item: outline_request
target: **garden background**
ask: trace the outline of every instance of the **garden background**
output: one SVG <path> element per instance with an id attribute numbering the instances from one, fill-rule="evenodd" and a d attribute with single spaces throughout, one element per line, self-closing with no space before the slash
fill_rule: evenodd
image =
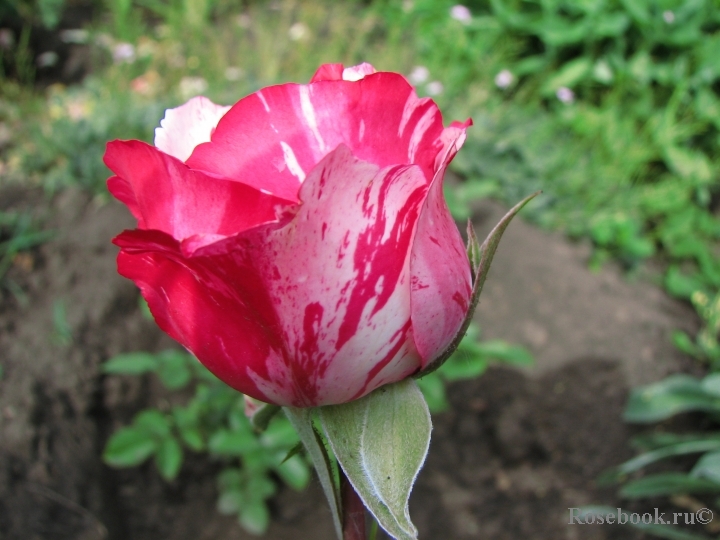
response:
<path id="1" fill-rule="evenodd" d="M 200 93 L 224 105 L 271 83 L 307 81 L 322 62 L 371 63 L 379 69 L 404 73 L 421 94 L 437 100 L 447 121 L 472 117 L 474 124 L 447 180 L 446 196 L 460 227 L 471 217 L 482 238 L 508 205 L 541 188 L 543 192 L 509 228 L 492 269 L 470 337 L 440 373 L 419 381 L 436 414 L 430 454 L 410 502 L 422 538 L 714 538 L 720 533 L 720 516 L 708 525 L 639 527 L 567 524 L 569 507 L 621 507 L 630 512 L 720 510 L 720 435 L 716 426 L 720 405 L 720 225 L 720 5 L 712 0 L 478 0 L 462 5 L 437 0 L 352 2 L 189 0 L 0 0 L 0 539 L 181 539 L 247 538 L 266 530 L 267 538 L 332 538 L 330 515 L 302 454 L 283 460 L 296 441 L 287 424 L 277 419 L 259 436 L 244 418 L 241 399 L 216 381 L 154 326 L 133 285 L 116 275 L 113 236 L 134 222 L 104 189 L 108 172 L 101 160 L 108 139 L 151 139 L 164 110 Z"/>

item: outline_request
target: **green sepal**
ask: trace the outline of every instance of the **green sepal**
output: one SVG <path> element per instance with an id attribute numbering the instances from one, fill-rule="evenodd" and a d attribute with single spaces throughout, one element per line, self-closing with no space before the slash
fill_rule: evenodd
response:
<path id="1" fill-rule="evenodd" d="M 296 431 L 312 461 L 329 504 L 338 540 L 343 540 L 342 523 L 342 508 L 340 502 L 340 495 L 334 473 L 327 450 L 315 428 L 312 421 L 313 409 L 305 408 L 283 407 L 284 412 Z"/>
<path id="2" fill-rule="evenodd" d="M 465 335 L 472 321 L 474 313 L 477 307 L 484 284 L 497 248 L 503 234 L 514 217 L 528 202 L 542 192 L 539 191 L 527 197 L 510 209 L 489 234 L 482 245 L 478 246 L 478 241 L 470 222 L 468 224 L 468 242 L 467 251 L 474 277 L 469 309 L 459 331 L 445 350 L 430 364 L 422 371 L 415 375 L 421 377 L 438 369 L 453 353 L 457 348 Z"/>
<path id="3" fill-rule="evenodd" d="M 381 387 L 363 398 L 344 404 L 321 407 L 318 412 L 329 443 L 349 481 L 368 509 L 387 532 L 397 540 L 413 540 L 417 538 L 417 530 L 410 519 L 408 505 L 410 492 L 428 451 L 432 426 L 427 404 L 415 381 L 410 378 L 396 383 Z"/>

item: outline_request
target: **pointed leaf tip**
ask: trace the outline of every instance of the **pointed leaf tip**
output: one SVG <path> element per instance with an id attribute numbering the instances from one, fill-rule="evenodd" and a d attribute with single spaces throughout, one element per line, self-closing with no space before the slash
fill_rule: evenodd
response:
<path id="1" fill-rule="evenodd" d="M 428 451 L 432 426 L 428 407 L 415 381 L 406 379 L 400 382 L 382 387 L 362 399 L 340 405 L 321 407 L 319 414 L 329 442 L 344 472 L 360 497 L 381 526 L 394 538 L 401 540 L 417 540 L 417 530 L 410 519 L 408 505 L 410 492 Z"/>

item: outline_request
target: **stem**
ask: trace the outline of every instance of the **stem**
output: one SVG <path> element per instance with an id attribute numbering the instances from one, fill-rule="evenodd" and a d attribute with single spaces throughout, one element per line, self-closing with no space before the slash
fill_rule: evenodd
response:
<path id="1" fill-rule="evenodd" d="M 377 535 L 379 526 L 378 527 L 378 522 L 373 516 L 373 518 L 368 540 L 376 540 Z"/>
<path id="2" fill-rule="evenodd" d="M 365 509 L 364 504 L 343 471 L 339 466 L 340 476 L 343 523 L 343 540 L 366 540 L 365 523 Z"/>

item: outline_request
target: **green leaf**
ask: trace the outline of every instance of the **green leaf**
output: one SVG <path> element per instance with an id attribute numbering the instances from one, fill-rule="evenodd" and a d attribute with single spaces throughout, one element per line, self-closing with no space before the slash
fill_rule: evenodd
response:
<path id="1" fill-rule="evenodd" d="M 231 489 L 233 490 L 223 491 L 218 498 L 217 507 L 218 512 L 224 515 L 230 515 L 239 513 L 245 502 L 244 493 L 239 489 Z"/>
<path id="2" fill-rule="evenodd" d="M 267 506 L 264 501 L 250 501 L 240 508 L 239 518 L 239 522 L 244 529 L 253 534 L 258 535 L 264 534 L 269 526 L 270 516 Z"/>
<path id="3" fill-rule="evenodd" d="M 314 428 L 311 409 L 303 408 L 284 407 L 283 409 L 287 417 L 295 429 L 313 463 L 322 487 L 329 504 L 338 540 L 343 540 L 342 523 L 342 515 L 340 503 L 340 497 L 338 487 L 328 453 L 319 435 Z"/>
<path id="4" fill-rule="evenodd" d="M 560 87 L 572 87 L 576 85 L 590 73 L 592 68 L 592 64 L 590 59 L 585 57 L 580 57 L 567 63 L 544 83 L 541 92 L 546 95 L 554 94 Z"/>
<path id="5" fill-rule="evenodd" d="M 308 485 L 310 478 L 310 471 L 308 466 L 300 456 L 294 456 L 286 457 L 280 464 L 275 467 L 276 471 L 286 484 L 298 491 L 302 490 Z"/>
<path id="6" fill-rule="evenodd" d="M 160 379 L 166 388 L 173 390 L 182 388 L 190 382 L 192 375 L 188 363 L 192 358 L 188 355 L 179 351 L 172 350 L 168 350 L 158 354 L 159 364 L 157 372 Z"/>
<path id="7" fill-rule="evenodd" d="M 270 422 L 280 410 L 279 406 L 272 404 L 262 404 L 250 418 L 251 423 L 256 430 L 263 431 L 267 429 Z"/>
<path id="8" fill-rule="evenodd" d="M 720 451 L 716 451 L 714 452 L 710 452 L 702 456 L 691 470 L 690 475 L 694 477 L 704 478 L 720 484 Z M 717 446 L 720 447 L 720 442 Z"/>
<path id="9" fill-rule="evenodd" d="M 441 412 L 450 408 L 446 398 L 445 385 L 439 374 L 449 362 L 446 362 L 440 370 L 418 379 L 416 381 L 426 400 L 429 408 L 432 413 Z"/>
<path id="10" fill-rule="evenodd" d="M 468 354 L 458 350 L 438 371 L 446 380 L 450 381 L 474 378 L 485 372 L 488 366 L 487 360 L 483 355 L 477 354 Z"/>
<path id="11" fill-rule="evenodd" d="M 347 477 L 367 507 L 386 531 L 398 540 L 417 539 L 417 530 L 410 520 L 408 504 L 411 489 L 427 454 L 432 426 L 428 407 L 416 383 L 411 378 L 400 382 L 382 387 L 361 399 L 340 405 L 322 407 L 318 409 L 322 424 L 330 444 Z"/>
<path id="12" fill-rule="evenodd" d="M 208 442 L 208 448 L 213 453 L 221 455 L 236 456 L 245 454 L 258 448 L 259 442 L 252 432 L 244 431 L 234 431 L 223 429 L 214 433 L 210 438 Z"/>
<path id="13" fill-rule="evenodd" d="M 686 474 L 680 473 L 671 472 L 654 474 L 628 483 L 620 490 L 620 496 L 631 499 L 682 494 L 711 494 L 720 493 L 720 484 L 712 481 L 701 478 L 696 478 Z"/>
<path id="14" fill-rule="evenodd" d="M 130 467 L 138 465 L 142 463 L 152 455 L 156 448 L 156 441 L 151 435 L 144 431 L 131 427 L 126 427 L 119 430 L 111 436 L 105 448 L 103 455 L 103 460 L 109 465 L 116 467 Z"/>
<path id="15" fill-rule="evenodd" d="M 711 451 L 716 450 L 720 450 L 720 439 L 709 439 L 704 440 L 685 442 L 667 446 L 648 452 L 639 455 L 614 468 L 610 472 L 603 474 L 603 480 L 609 480 L 616 479 L 623 475 L 629 474 L 657 461 L 671 457 Z"/>
<path id="16" fill-rule="evenodd" d="M 169 416 L 155 409 L 148 409 L 137 414 L 133 421 L 133 426 L 160 439 L 168 437 L 171 432 L 171 424 Z"/>
<path id="17" fill-rule="evenodd" d="M 510 344 L 501 340 L 489 340 L 478 343 L 479 351 L 484 355 L 494 360 L 518 366 L 531 366 L 534 362 L 533 357 L 529 351 L 523 347 Z"/>
<path id="18" fill-rule="evenodd" d="M 183 452 L 178 442 L 173 437 L 168 437 L 159 442 L 155 454 L 155 463 L 162 477 L 168 481 L 173 480 L 179 472 L 183 459 Z"/>
<path id="19" fill-rule="evenodd" d="M 720 412 L 720 398 L 709 395 L 703 390 L 700 381 L 688 375 L 673 375 L 660 382 L 647 386 L 634 389 L 631 394 L 624 416 L 626 421 L 640 423 L 651 423 L 666 419 L 678 413 L 694 411 L 713 412 Z"/>
<path id="20" fill-rule="evenodd" d="M 154 355 L 146 352 L 137 352 L 118 355 L 106 361 L 101 368 L 104 374 L 116 374 L 137 375 L 155 371 L 159 365 Z"/>

